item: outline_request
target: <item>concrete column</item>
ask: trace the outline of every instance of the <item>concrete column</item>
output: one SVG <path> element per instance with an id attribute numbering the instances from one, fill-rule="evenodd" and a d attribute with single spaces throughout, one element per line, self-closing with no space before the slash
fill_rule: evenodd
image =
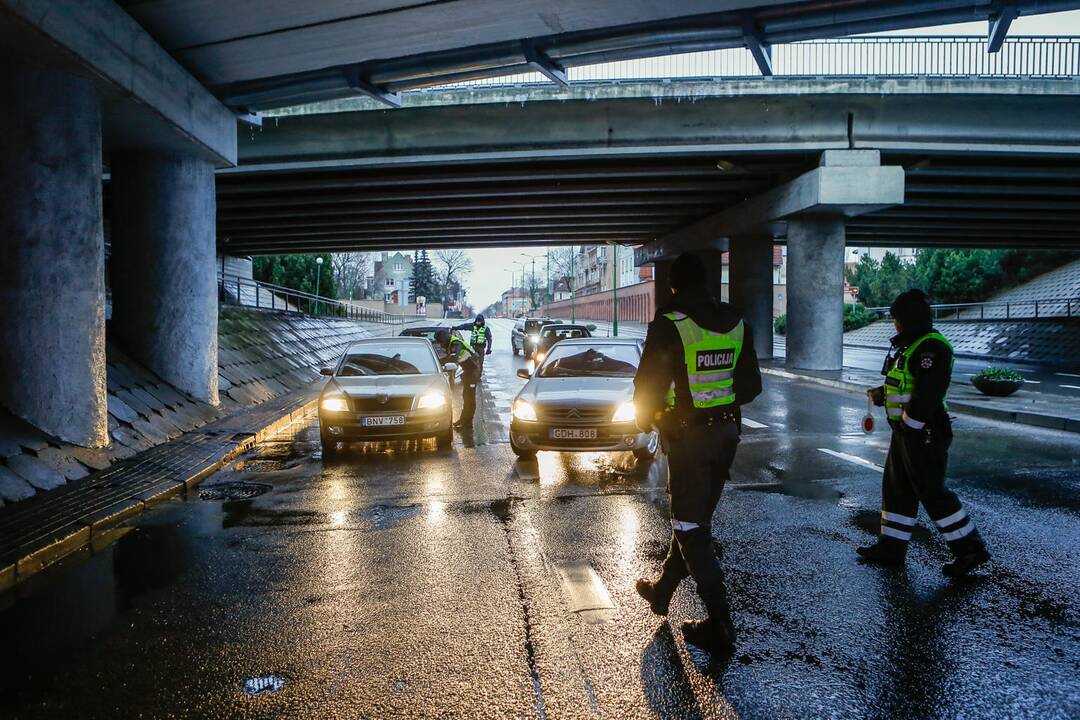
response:
<path id="1" fill-rule="evenodd" d="M 753 330 L 755 351 L 760 360 L 773 357 L 773 301 L 774 297 L 773 270 L 773 239 L 771 234 L 759 237 L 747 236 L 733 238 L 730 245 L 729 278 L 730 302 L 742 310 L 745 321 Z"/>
<path id="2" fill-rule="evenodd" d="M 694 251 L 694 254 L 701 258 L 705 266 L 707 280 L 706 285 L 711 295 L 717 300 L 726 300 L 726 294 L 723 282 L 723 251 L 715 249 L 700 249 Z"/>
<path id="3" fill-rule="evenodd" d="M 201 400 L 217 405 L 218 399 L 217 367 L 216 206 L 214 173 L 211 162 L 200 157 L 164 155 L 152 152 L 121 154 L 111 160 L 111 239 L 110 280 L 113 293 L 112 330 L 121 346 L 167 382 Z"/>
<path id="4" fill-rule="evenodd" d="M 654 307 L 652 308 L 653 314 L 658 310 L 668 304 L 672 298 L 670 282 L 670 273 L 671 261 L 658 260 L 654 262 L 654 282 L 655 298 Z"/>
<path id="5" fill-rule="evenodd" d="M 837 217 L 801 217 L 788 220 L 787 322 L 786 365 L 793 368 L 815 370 L 838 370 L 842 367 L 843 344 L 843 287 L 845 232 L 844 219 Z"/>
<path id="6" fill-rule="evenodd" d="M 97 94 L 86 80 L 49 69 L 4 61 L 0 78 L 0 96 L 6 100 L 0 118 L 0 404 L 46 432 L 78 445 L 98 447 L 108 444 L 105 360 L 104 269 L 101 189 L 102 183 L 101 118 Z"/>

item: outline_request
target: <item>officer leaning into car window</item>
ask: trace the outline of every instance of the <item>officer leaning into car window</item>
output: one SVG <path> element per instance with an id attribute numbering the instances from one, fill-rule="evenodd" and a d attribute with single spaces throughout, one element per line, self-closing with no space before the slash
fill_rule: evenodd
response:
<path id="1" fill-rule="evenodd" d="M 469 343 L 476 354 L 480 370 L 482 372 L 484 360 L 484 356 L 492 354 L 492 336 L 490 328 L 486 324 L 485 318 L 483 314 L 478 314 L 473 323 L 465 323 L 454 327 L 453 330 L 466 330 L 471 332 Z"/>
<path id="2" fill-rule="evenodd" d="M 460 429 L 466 429 L 471 428 L 475 412 L 476 390 L 480 375 L 479 355 L 464 341 L 449 330 L 443 329 L 437 332 L 435 338 L 436 342 L 444 351 L 452 361 L 457 363 L 463 371 L 462 380 L 463 402 L 461 414 L 454 427 Z"/>
<path id="3" fill-rule="evenodd" d="M 715 300 L 706 289 L 706 271 L 699 257 L 685 253 L 672 264 L 669 281 L 674 296 L 666 307 L 659 310 L 649 327 L 640 364 L 634 381 L 637 424 L 644 430 L 659 427 L 667 454 L 670 473 L 669 486 L 672 532 L 669 551 L 656 580 L 637 580 L 636 589 L 657 615 L 666 615 L 672 595 L 683 578 L 692 575 L 708 614 L 708 620 L 683 623 L 682 630 L 688 643 L 716 652 L 728 652 L 736 642 L 722 570 L 715 553 L 711 523 L 739 443 L 741 407 L 761 393 L 762 384 L 750 329 L 732 306 Z"/>
<path id="4" fill-rule="evenodd" d="M 897 333 L 892 339 L 892 348 L 883 365 L 884 385 L 866 391 L 874 403 L 885 408 L 892 434 L 883 477 L 880 534 L 876 544 L 856 549 L 863 562 L 887 565 L 902 565 L 917 517 L 920 501 L 953 553 L 953 560 L 942 567 L 945 576 L 960 577 L 989 560 L 990 556 L 973 522 L 955 494 L 945 486 L 948 449 L 953 436 L 945 398 L 951 380 L 953 352 L 949 341 L 932 327 L 932 311 L 923 292 L 914 288 L 899 295 L 890 308 Z"/>

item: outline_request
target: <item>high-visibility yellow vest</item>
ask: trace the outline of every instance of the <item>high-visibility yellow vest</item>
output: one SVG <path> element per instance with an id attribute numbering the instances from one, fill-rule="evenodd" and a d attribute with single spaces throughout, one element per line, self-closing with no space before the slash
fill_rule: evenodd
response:
<path id="1" fill-rule="evenodd" d="M 917 339 L 901 352 L 892 363 L 886 373 L 884 384 L 886 414 L 889 421 L 900 421 L 907 406 L 911 399 L 912 391 L 915 385 L 915 377 L 909 368 L 909 364 L 917 349 L 925 340 L 932 339 L 940 341 L 948 347 L 951 353 L 952 347 L 948 340 L 938 332 L 930 332 Z M 950 359 L 950 374 L 955 359 Z"/>
<path id="2" fill-rule="evenodd" d="M 704 409 L 734 404 L 736 400 L 734 385 L 734 370 L 743 346 L 744 324 L 742 320 L 728 333 L 717 333 L 701 327 L 683 313 L 677 311 L 664 314 L 667 318 L 673 321 L 679 333 L 683 348 L 693 408 Z M 674 386 L 668 392 L 666 400 L 669 407 L 674 407 L 675 401 Z"/>
<path id="3" fill-rule="evenodd" d="M 470 358 L 474 357 L 475 353 L 468 347 L 464 341 L 455 335 L 452 335 L 449 344 L 449 354 L 459 365 Z"/>
<path id="4" fill-rule="evenodd" d="M 486 326 L 478 326 L 474 325 L 471 334 L 471 345 L 474 347 L 486 344 L 487 337 L 486 330 Z"/>

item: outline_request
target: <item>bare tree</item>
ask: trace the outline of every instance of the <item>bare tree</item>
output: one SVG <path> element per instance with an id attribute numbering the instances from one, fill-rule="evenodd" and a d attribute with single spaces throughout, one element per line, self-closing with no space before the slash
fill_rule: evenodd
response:
<path id="1" fill-rule="evenodd" d="M 472 271 L 472 260 L 464 250 L 458 249 L 450 249 L 446 250 L 437 250 L 435 254 L 437 270 L 437 278 L 442 291 L 444 301 L 449 299 L 448 292 L 455 284 L 460 287 L 464 279 Z"/>
<path id="2" fill-rule="evenodd" d="M 548 252 L 550 260 L 551 279 L 555 286 L 563 285 L 569 291 L 573 291 L 575 281 L 574 277 L 576 248 L 568 247 L 558 247 L 556 248 L 549 248 Z"/>
<path id="3" fill-rule="evenodd" d="M 340 297 L 347 299 L 359 299 L 363 293 L 365 282 L 371 267 L 371 261 L 368 253 L 358 252 L 349 252 L 347 253 L 338 253 L 331 255 L 331 266 Z"/>

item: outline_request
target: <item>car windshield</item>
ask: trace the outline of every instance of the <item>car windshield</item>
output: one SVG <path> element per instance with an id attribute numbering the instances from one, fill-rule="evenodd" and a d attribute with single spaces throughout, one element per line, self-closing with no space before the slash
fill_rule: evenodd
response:
<path id="1" fill-rule="evenodd" d="M 541 320 L 529 320 L 524 323 L 524 332 L 529 333 L 534 333 L 538 332 L 542 325 L 547 324 Z"/>
<path id="2" fill-rule="evenodd" d="M 350 377 L 388 375 L 412 375 L 439 372 L 429 347 L 413 343 L 400 343 L 380 346 L 367 346 L 348 352 L 335 375 L 339 377 Z"/>
<path id="3" fill-rule="evenodd" d="M 577 344 L 555 346 L 537 374 L 542 378 L 589 376 L 631 377 L 635 375 L 640 358 L 639 351 L 635 345 L 599 344 L 595 345 Z"/>
<path id="4" fill-rule="evenodd" d="M 577 338 L 586 338 L 591 336 L 588 330 L 582 327 L 575 327 L 556 326 L 552 327 L 545 327 L 542 332 L 541 337 L 546 340 L 559 340 Z"/>

